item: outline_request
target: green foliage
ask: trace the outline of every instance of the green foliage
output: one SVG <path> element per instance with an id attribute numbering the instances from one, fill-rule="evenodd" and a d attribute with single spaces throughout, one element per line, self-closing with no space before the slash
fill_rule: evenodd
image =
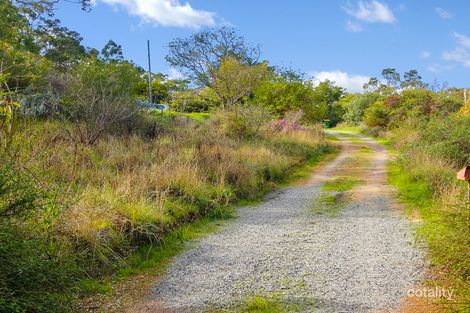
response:
<path id="1" fill-rule="evenodd" d="M 38 39 L 41 52 L 45 57 L 61 67 L 68 67 L 76 62 L 85 56 L 85 47 L 81 45 L 82 39 L 78 33 L 60 25 L 60 21 L 56 19 L 51 20 L 47 19 L 42 19 L 39 25 L 35 30 Z"/>
<path id="2" fill-rule="evenodd" d="M 314 89 L 313 85 L 309 82 L 298 80 L 286 80 L 281 77 L 276 78 L 265 82 L 255 90 L 253 99 L 250 101 L 256 105 L 266 107 L 275 113 L 282 116 L 291 111 L 301 109 L 304 113 L 303 119 L 306 123 L 314 123 L 319 121 L 328 116 L 328 112 L 331 112 L 331 117 L 335 119 L 337 112 L 334 103 L 337 100 L 335 92 L 330 89 L 331 86 L 323 83 Z"/>
<path id="3" fill-rule="evenodd" d="M 0 312 L 58 312 L 58 313 L 71 310 L 66 294 L 74 284 L 78 271 L 74 262 L 50 253 L 43 239 L 35 238 L 14 226 L 7 226 L 1 222 L 0 241 L 0 283 Z"/>
<path id="4" fill-rule="evenodd" d="M 87 144 L 93 144 L 110 128 L 124 122 L 132 116 L 136 110 L 136 98 L 138 93 L 140 74 L 134 66 L 127 62 L 119 62 L 105 63 L 98 59 L 90 59 L 76 66 L 70 77 L 70 81 L 65 92 L 63 99 L 64 108 L 66 113 L 66 118 L 75 123 L 75 141 Z M 86 126 L 82 128 L 82 123 Z"/>
<path id="5" fill-rule="evenodd" d="M 117 44 L 113 40 L 109 40 L 106 44 L 101 51 L 101 54 L 104 61 L 109 62 L 119 62 L 124 60 L 122 49 L 122 46 Z"/>
<path id="6" fill-rule="evenodd" d="M 96 294 L 110 294 L 112 291 L 112 287 L 107 283 L 106 282 L 95 279 L 83 279 L 78 283 L 81 293 L 81 295 L 84 296 Z"/>
<path id="7" fill-rule="evenodd" d="M 456 301 L 445 303 L 453 310 L 458 311 L 463 308 L 458 305 L 468 303 L 470 296 L 468 288 L 469 267 L 468 257 L 469 235 L 468 237 L 470 206 L 464 201 L 467 190 L 466 183 L 456 180 L 454 173 L 470 161 L 470 154 L 468 142 L 470 142 L 470 121 L 469 117 L 452 114 L 446 117 L 434 116 L 428 119 L 416 118 L 404 121 L 402 125 L 390 132 L 391 141 L 401 154 L 390 166 L 389 171 L 390 182 L 398 188 L 401 198 L 408 206 L 408 212 L 415 217 L 420 217 L 423 221 L 418 230 L 419 238 L 425 241 L 428 248 L 430 261 L 434 266 L 439 268 L 439 274 L 434 278 L 437 284 L 441 284 L 448 289 L 456 291 Z"/>
<path id="8" fill-rule="evenodd" d="M 67 253 L 68 247 L 53 243 L 50 239 L 50 227 L 54 217 L 55 206 L 54 199 L 34 178 L 32 174 L 19 167 L 14 160 L 9 159 L 3 154 L 0 167 L 0 260 L 0 312 L 63 312 L 67 307 L 66 291 L 70 292 L 79 271 L 74 258 L 64 257 Z"/>
<path id="9" fill-rule="evenodd" d="M 441 176 L 442 172 L 437 173 L 435 169 L 439 167 L 438 163 L 430 164 L 418 164 L 413 161 L 413 157 L 408 156 L 389 165 L 389 181 L 399 190 L 400 198 L 407 204 L 410 215 L 416 216 L 416 212 L 424 221 L 418 230 L 418 237 L 426 242 L 431 264 L 439 269 L 439 276 L 435 277 L 437 284 L 455 292 L 452 302 L 443 300 L 448 308 L 456 312 L 465 311 L 465 307 L 470 299 L 470 294 L 468 288 L 468 281 L 470 265 L 468 255 L 468 247 L 470 243 L 468 232 L 470 225 L 468 217 L 470 213 L 469 206 L 459 201 L 453 204 L 445 201 L 438 196 L 434 188 L 445 189 L 450 191 L 456 183 L 455 179 L 443 185 L 433 187 L 433 182 L 436 176 Z M 466 187 L 461 183 L 460 188 L 460 194 L 464 194 Z M 446 174 L 454 176 L 454 170 L 448 170 Z"/>
<path id="10" fill-rule="evenodd" d="M 323 191 L 325 191 L 332 192 L 330 191 L 339 192 L 343 192 L 351 189 L 357 185 L 361 182 L 361 180 L 355 177 L 347 176 L 340 176 L 326 182 L 323 187 Z"/>
<path id="11" fill-rule="evenodd" d="M 323 117 L 328 127 L 334 126 L 341 121 L 343 113 L 343 109 L 338 103 L 338 102 L 344 94 L 344 88 L 336 86 L 332 81 L 326 80 L 314 88 L 313 99 L 315 107 L 320 108 L 326 108 L 326 113 L 325 111 Z M 308 114 L 308 111 L 305 113 Z"/>
<path id="12" fill-rule="evenodd" d="M 215 29 L 209 29 L 198 32 L 187 38 L 181 38 L 175 39 L 169 43 L 169 53 L 166 57 L 167 62 L 172 66 L 183 71 L 190 78 L 200 85 L 208 87 L 212 87 L 215 81 L 214 77 L 222 61 L 229 57 L 233 58 L 243 64 L 248 64 L 252 65 L 256 63 L 260 54 L 259 47 L 251 47 L 247 45 L 244 38 L 238 35 L 233 28 L 225 27 Z"/>
<path id="13" fill-rule="evenodd" d="M 152 93 L 153 103 L 170 103 L 176 98 L 181 96 L 187 90 L 189 81 L 182 79 L 168 79 L 167 75 L 160 73 L 152 73 Z M 139 96 L 146 100 L 149 98 L 149 91 L 148 87 L 147 74 L 144 79 L 139 82 Z M 195 91 L 193 95 L 188 91 L 188 101 L 191 97 L 191 94 L 194 98 L 197 95 Z"/>
<path id="14" fill-rule="evenodd" d="M 216 96 L 219 98 L 223 108 L 229 108 L 241 102 L 246 97 L 250 96 L 255 89 L 266 79 L 268 72 L 266 63 L 257 64 L 255 65 L 243 63 L 233 57 L 227 57 L 221 61 L 219 67 L 215 72 L 212 88 Z"/>
<path id="15" fill-rule="evenodd" d="M 400 74 L 393 68 L 387 68 L 382 70 L 382 75 L 385 80 L 386 80 L 387 84 L 388 87 L 395 88 L 399 88 L 400 86 L 401 81 Z"/>
<path id="16" fill-rule="evenodd" d="M 363 88 L 366 93 L 372 93 L 382 91 L 386 89 L 387 87 L 380 82 L 378 78 L 374 77 L 371 77 L 368 82 L 363 85 Z"/>
<path id="17" fill-rule="evenodd" d="M 52 88 L 47 87 L 41 88 L 27 87 L 19 96 L 19 101 L 21 104 L 19 111 L 22 116 L 37 118 L 46 118 L 52 116 L 59 111 L 59 105 L 58 100 Z"/>
<path id="18" fill-rule="evenodd" d="M 371 128 L 378 127 L 384 127 L 388 125 L 389 119 L 389 113 L 387 109 L 383 100 L 380 100 L 373 103 L 370 107 L 365 110 L 364 115 L 364 121 L 367 126 Z"/>
<path id="19" fill-rule="evenodd" d="M 457 169 L 465 165 L 470 164 L 470 116 L 461 116 L 454 114 L 444 118 L 439 118 L 435 117 L 429 120 L 429 122 L 415 122 L 414 125 L 419 127 L 420 131 L 420 140 L 414 143 L 430 155 L 448 160 L 456 164 Z"/>
<path id="20" fill-rule="evenodd" d="M 239 309 L 241 312 L 262 313 L 276 313 L 287 312 L 288 310 L 283 304 L 283 303 L 276 300 L 260 296 L 253 296 L 252 298 L 246 299 Z"/>
<path id="21" fill-rule="evenodd" d="M 423 83 L 422 79 L 423 78 L 419 75 L 417 70 L 411 70 L 409 71 L 404 73 L 404 79 L 401 84 L 401 88 L 425 88 L 426 84 Z"/>
<path id="22" fill-rule="evenodd" d="M 220 125 L 227 135 L 233 138 L 243 139 L 244 138 L 249 138 L 257 135 L 261 128 L 269 122 L 272 116 L 270 111 L 262 107 L 251 105 L 239 105 L 237 106 L 233 106 L 226 110 L 217 112 L 213 118 L 213 123 Z"/>
<path id="23" fill-rule="evenodd" d="M 19 12 L 18 8 L 13 5 L 11 0 L 0 0 L 0 49 L 3 50 L 2 44 L 7 43 L 11 45 L 15 48 L 23 50 L 32 51 L 38 50 L 34 42 L 32 32 L 29 27 L 29 23 L 26 17 Z"/>
<path id="24" fill-rule="evenodd" d="M 346 206 L 349 200 L 347 196 L 346 196 L 344 192 L 333 192 L 335 193 L 322 192 L 319 198 L 315 199 L 315 201 L 309 211 L 315 214 L 324 215 L 330 217 L 337 217 L 342 209 Z"/>
<path id="25" fill-rule="evenodd" d="M 342 119 L 350 124 L 355 125 L 359 125 L 363 121 L 365 112 L 379 97 L 378 93 L 373 92 L 371 93 L 348 95 L 339 100 L 339 105 L 341 105 L 344 111 L 344 116 L 343 114 Z"/>
<path id="26" fill-rule="evenodd" d="M 31 211 L 38 209 L 42 205 L 43 195 L 35 186 L 31 177 L 22 170 L 16 166 L 14 162 L 3 156 L 1 159 L 2 162 L 0 170 L 0 218 L 3 219 L 23 216 L 27 214 L 31 214 Z M 3 151 L 2 155 L 6 155 Z"/>
<path id="27" fill-rule="evenodd" d="M 305 107 L 313 105 L 313 93 L 311 85 L 298 81 L 291 82 L 287 81 L 267 81 L 260 86 L 260 87 L 256 89 L 253 101 L 254 103 L 268 107 L 274 112 L 280 115 L 282 115 L 289 111 L 301 108 L 304 109 Z"/>
<path id="28" fill-rule="evenodd" d="M 170 107 L 174 110 L 178 112 L 207 112 L 219 106 L 220 106 L 220 101 L 215 95 L 212 89 L 208 88 L 200 88 L 202 89 L 191 90 L 179 92 L 175 93 L 171 102 Z"/>

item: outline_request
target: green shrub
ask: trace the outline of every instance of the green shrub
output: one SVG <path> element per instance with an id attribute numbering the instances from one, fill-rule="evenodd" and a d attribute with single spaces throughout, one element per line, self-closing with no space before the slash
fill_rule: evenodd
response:
<path id="1" fill-rule="evenodd" d="M 74 259 L 68 256 L 70 251 L 66 245 L 61 245 L 51 237 L 51 227 L 56 209 L 54 201 L 38 182 L 34 179 L 33 175 L 19 166 L 4 153 L 0 167 L 0 312 L 64 312 L 67 302 L 65 295 L 68 289 L 69 293 L 78 272 Z"/>
<path id="2" fill-rule="evenodd" d="M 376 127 L 386 127 L 389 121 L 389 114 L 386 109 L 384 101 L 380 100 L 372 104 L 365 112 L 364 121 L 367 126 L 371 128 Z"/>
<path id="3" fill-rule="evenodd" d="M 425 124 L 420 132 L 421 134 L 421 139 L 418 144 L 429 153 L 436 156 L 456 163 L 456 167 L 462 167 L 470 164 L 470 116 L 464 116 L 455 114 L 445 118 L 432 118 L 429 122 Z"/>
<path id="4" fill-rule="evenodd" d="M 66 295 L 71 296 L 71 289 L 77 278 L 78 270 L 73 260 L 51 253 L 43 239 L 31 237 L 27 232 L 19 230 L 17 227 L 1 224 L 0 239 L 0 312 L 36 312 L 63 312 L 72 310 Z M 62 255 L 66 251 L 60 251 Z"/>
<path id="5" fill-rule="evenodd" d="M 345 112 L 343 116 L 343 120 L 353 125 L 359 125 L 363 120 L 365 112 L 379 97 L 379 93 L 367 93 L 365 94 L 358 94 L 345 96 L 344 98 L 339 101 L 343 108 Z"/>
<path id="6" fill-rule="evenodd" d="M 259 106 L 251 105 L 235 105 L 214 115 L 214 119 L 217 120 L 216 123 L 220 123 L 226 134 L 230 137 L 241 139 L 252 137 L 257 135 L 263 126 L 264 126 L 269 122 L 272 117 L 271 112 L 267 109 Z"/>
<path id="7" fill-rule="evenodd" d="M 448 289 L 456 291 L 456 302 L 448 302 L 449 308 L 459 310 L 459 303 L 468 303 L 470 296 L 468 285 L 468 281 L 470 266 L 468 252 L 470 244 L 470 237 L 468 233 L 470 226 L 470 206 L 465 203 L 466 183 L 456 180 L 455 172 L 470 161 L 470 118 L 458 115 L 451 115 L 445 118 L 435 116 L 428 121 L 421 118 L 414 118 L 404 122 L 402 126 L 393 130 L 391 138 L 394 144 L 401 153 L 399 158 L 392 164 L 390 172 L 390 180 L 399 190 L 402 198 L 408 205 L 410 211 L 414 211 L 424 221 L 418 230 L 418 234 L 428 247 L 430 261 L 438 274 L 434 278 L 436 282 Z"/>
<path id="8" fill-rule="evenodd" d="M 201 88 L 199 89 L 179 92 L 175 93 L 171 102 L 170 107 L 174 110 L 178 112 L 184 112 L 188 113 L 195 112 L 207 112 L 220 106 L 220 102 L 211 89 L 207 88 Z"/>

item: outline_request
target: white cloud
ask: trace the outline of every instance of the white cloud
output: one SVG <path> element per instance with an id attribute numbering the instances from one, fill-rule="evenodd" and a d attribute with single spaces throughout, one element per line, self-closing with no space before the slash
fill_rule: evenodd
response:
<path id="1" fill-rule="evenodd" d="M 459 33 L 454 32 L 453 35 L 454 37 L 457 41 L 459 45 L 465 47 L 470 48 L 470 37 L 468 37 Z"/>
<path id="2" fill-rule="evenodd" d="M 346 24 L 346 30 L 350 32 L 359 32 L 363 31 L 363 27 L 359 23 L 349 20 L 348 20 Z"/>
<path id="3" fill-rule="evenodd" d="M 369 81 L 370 77 L 361 75 L 351 75 L 345 72 L 339 71 L 320 71 L 318 72 L 312 72 L 313 80 L 317 82 L 321 82 L 327 80 L 333 81 L 337 85 L 347 89 L 348 92 L 355 93 L 363 91 L 363 85 Z"/>
<path id="4" fill-rule="evenodd" d="M 432 55 L 431 54 L 429 51 L 422 51 L 420 54 L 420 58 L 423 59 L 427 59 L 431 58 Z"/>
<path id="5" fill-rule="evenodd" d="M 216 24 L 215 19 L 215 13 L 202 10 L 197 10 L 191 7 L 190 3 L 181 4 L 179 0 L 100 0 L 116 8 L 124 8 L 129 14 L 137 16 L 141 18 L 143 22 L 156 24 L 168 27 L 195 28 L 206 26 L 213 26 Z"/>
<path id="6" fill-rule="evenodd" d="M 396 19 L 393 13 L 390 9 L 387 4 L 377 1 L 369 1 L 371 2 L 363 1 L 359 1 L 357 7 L 354 8 L 349 5 L 343 8 L 346 12 L 348 14 L 352 16 L 358 20 L 373 23 L 395 23 Z"/>
<path id="7" fill-rule="evenodd" d="M 453 14 L 449 12 L 442 8 L 438 7 L 436 7 L 435 10 L 437 14 L 438 14 L 440 18 L 445 19 L 449 19 L 453 18 Z"/>
<path id="8" fill-rule="evenodd" d="M 458 45 L 452 50 L 447 50 L 442 53 L 442 59 L 449 62 L 458 63 L 463 66 L 470 68 L 470 37 L 464 35 L 459 33 L 454 32 L 452 35 L 455 39 Z"/>
<path id="9" fill-rule="evenodd" d="M 444 71 L 452 70 L 455 67 L 452 65 L 434 64 L 430 64 L 432 65 L 427 66 L 427 70 L 436 74 L 437 74 Z"/>
<path id="10" fill-rule="evenodd" d="M 458 47 L 453 50 L 449 51 L 444 51 L 442 55 L 442 57 L 444 60 L 456 62 L 461 64 L 465 67 L 470 67 L 470 51 L 462 47 Z"/>

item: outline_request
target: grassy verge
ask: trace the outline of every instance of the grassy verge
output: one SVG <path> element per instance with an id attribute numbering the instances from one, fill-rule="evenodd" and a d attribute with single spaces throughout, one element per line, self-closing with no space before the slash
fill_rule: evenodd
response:
<path id="1" fill-rule="evenodd" d="M 437 305 L 442 312 L 463 312 L 470 309 L 470 289 L 469 285 L 470 257 L 470 230 L 469 226 L 470 204 L 450 204 L 441 198 L 436 198 L 431 185 L 424 175 L 418 175 L 403 168 L 398 161 L 389 163 L 389 182 L 398 189 L 401 201 L 405 203 L 407 208 L 407 214 L 414 219 L 419 219 L 421 223 L 417 230 L 417 239 L 427 244 L 428 258 L 431 263 L 429 276 L 424 283 L 428 286 L 434 288 L 442 288 L 453 292 L 453 299 L 441 298 L 433 299 L 431 304 Z"/>
<path id="2" fill-rule="evenodd" d="M 85 311 L 92 307 L 105 307 L 107 312 L 122 312 L 123 308 L 131 306 L 141 301 L 148 292 L 152 285 L 165 270 L 170 263 L 172 258 L 185 249 L 191 247 L 191 240 L 202 237 L 214 231 L 226 221 L 235 217 L 234 213 L 237 206 L 258 204 L 263 195 L 270 190 L 280 187 L 284 187 L 310 176 L 314 168 L 322 161 L 330 158 L 336 154 L 337 150 L 329 146 L 325 147 L 309 154 L 307 159 L 300 161 L 291 167 L 281 175 L 277 176 L 268 184 L 254 195 L 237 198 L 235 203 L 221 207 L 216 211 L 176 228 L 165 235 L 159 244 L 148 244 L 142 246 L 128 257 L 121 266 L 116 269 L 113 274 L 93 279 L 86 279 L 82 283 L 86 290 L 80 302 L 81 309 Z M 269 306 L 273 303 L 270 299 Z"/>
<path id="3" fill-rule="evenodd" d="M 142 302 L 155 282 L 171 263 L 172 258 L 191 246 L 191 241 L 204 236 L 216 230 L 226 221 L 235 217 L 233 208 L 227 208 L 216 213 L 181 226 L 165 235 L 160 244 L 148 244 L 142 246 L 128 257 L 116 270 L 114 274 L 91 279 L 82 280 L 80 285 L 82 296 L 78 303 L 79 310 L 85 312 L 91 311 L 96 312 L 124 312 L 129 308 Z"/>
<path id="4" fill-rule="evenodd" d="M 235 127 L 228 116 L 220 114 L 201 123 L 181 116 L 156 118 L 150 116 L 129 122 L 128 128 L 111 129 L 93 144 L 87 144 L 70 135 L 78 126 L 54 120 L 22 120 L 7 153 L 1 154 L 0 171 L 0 184 L 8 188 L 0 188 L 0 209 L 17 210 L 17 203 L 25 213 L 1 219 L 0 246 L 0 257 L 5 259 L 0 270 L 0 310 L 16 312 L 53 312 L 71 311 L 70 304 L 79 302 L 84 311 L 97 311 L 97 304 L 111 301 L 118 306 L 140 296 L 173 256 L 187 246 L 187 241 L 212 230 L 219 222 L 229 217 L 231 208 L 242 202 L 257 202 L 263 194 L 282 183 L 291 175 L 301 177 L 307 173 L 307 169 L 298 170 L 303 166 L 311 167 L 332 150 L 319 128 L 313 128 L 284 132 L 263 128 Z M 26 236 L 16 236 L 15 231 Z"/>
<path id="5" fill-rule="evenodd" d="M 470 311 L 470 204 L 465 199 L 467 188 L 466 183 L 456 179 L 456 172 L 470 160 L 468 145 L 470 138 L 469 117 L 452 116 L 444 119 L 438 119 L 422 122 L 412 120 L 398 128 L 389 132 L 387 137 L 391 138 L 396 155 L 388 168 L 390 183 L 398 189 L 400 198 L 406 205 L 408 215 L 419 222 L 416 234 L 419 241 L 426 245 L 427 258 L 430 263 L 429 274 L 423 284 L 427 287 L 445 289 L 454 293 L 451 299 L 445 297 L 431 299 L 430 304 L 438 308 L 437 312 L 465 312 Z"/>

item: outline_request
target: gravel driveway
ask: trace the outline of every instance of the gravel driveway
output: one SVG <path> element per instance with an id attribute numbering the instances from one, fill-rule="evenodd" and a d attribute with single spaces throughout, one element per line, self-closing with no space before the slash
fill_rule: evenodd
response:
<path id="1" fill-rule="evenodd" d="M 225 309 L 235 312 L 240 311 L 240 303 L 255 295 L 280 299 L 285 303 L 292 304 L 296 311 L 307 312 L 395 312 L 406 295 L 406 291 L 419 281 L 425 268 L 423 253 L 415 244 L 412 225 L 400 212 L 386 183 L 385 163 L 387 158 L 385 148 L 374 141 L 358 135 L 335 133 L 343 147 L 342 151 L 335 160 L 318 169 L 307 183 L 282 189 L 268 194 L 260 205 L 241 207 L 238 212 L 239 218 L 229 221 L 218 231 L 196 242 L 195 248 L 188 250 L 175 258 L 166 275 L 155 286 L 149 299 L 169 312 L 203 312 Z M 354 159 L 358 149 L 368 149 L 369 159 L 362 172 L 362 183 L 348 192 L 348 200 L 336 216 L 312 213 L 311 208 L 324 193 L 322 185 L 347 167 L 345 163 Z"/>

